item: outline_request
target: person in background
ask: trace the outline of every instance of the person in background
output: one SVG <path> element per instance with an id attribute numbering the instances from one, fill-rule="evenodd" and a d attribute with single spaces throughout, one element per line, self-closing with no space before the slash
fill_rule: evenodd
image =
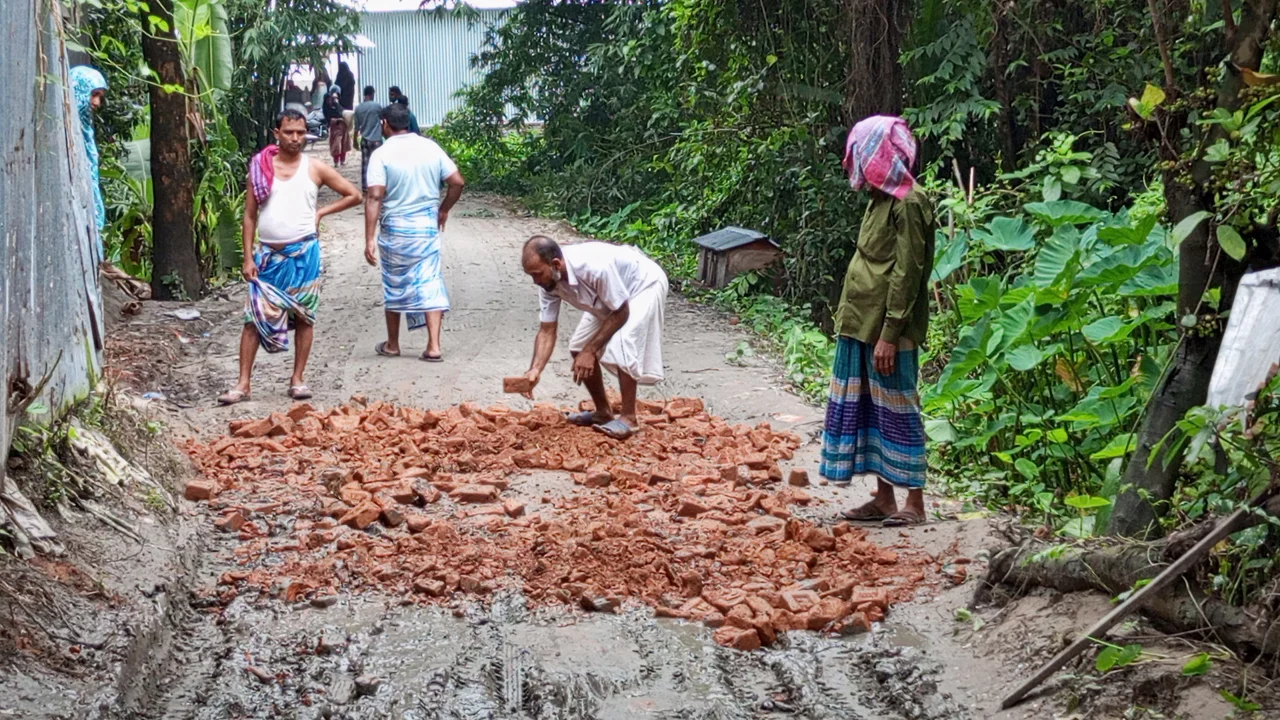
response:
<path id="1" fill-rule="evenodd" d="M 929 282 L 934 254 L 934 211 L 928 198 L 917 188 L 911 172 L 918 147 L 905 121 L 895 116 L 872 116 L 856 124 L 848 134 L 844 167 L 854 190 L 869 189 L 871 200 L 862 221 L 854 255 L 848 268 L 835 321 L 838 338 L 823 437 L 820 474 L 834 484 L 849 485 L 854 475 L 876 475 L 878 488 L 872 501 L 841 513 L 848 520 L 881 522 L 887 526 L 917 525 L 926 521 L 923 493 L 926 477 L 926 440 L 918 391 L 919 347 L 925 340 L 928 326 Z M 900 510 L 895 499 L 895 488 L 906 490 L 906 502 Z"/>
<path id="2" fill-rule="evenodd" d="M 355 78 L 346 61 L 341 61 L 338 65 L 339 68 L 335 80 L 335 84 L 341 88 L 340 93 L 340 104 L 343 109 L 349 111 L 353 110 L 355 102 L 355 93 L 356 83 Z"/>
<path id="3" fill-rule="evenodd" d="M 102 73 L 91 67 L 82 65 L 71 68 L 69 78 L 80 121 L 92 190 L 99 260 L 104 260 L 104 251 L 101 234 L 106 222 L 105 205 L 100 183 L 100 159 L 93 120 L 93 112 L 102 107 L 106 99 L 107 84 Z"/>
<path id="4" fill-rule="evenodd" d="M 365 87 L 363 91 L 363 102 L 357 106 L 354 112 L 355 125 L 359 133 L 361 157 L 361 190 L 367 190 L 367 171 L 370 158 L 373 152 L 382 145 L 383 139 L 381 129 L 382 124 L 380 115 L 382 106 L 374 100 L 375 88 L 371 85 Z"/>
<path id="5" fill-rule="evenodd" d="M 250 160 L 242 225 L 244 258 L 243 273 L 250 286 L 239 350 L 239 377 L 236 385 L 217 399 L 222 406 L 249 400 L 252 369 L 259 345 L 271 353 L 287 350 L 289 329 L 295 330 L 295 360 L 287 395 L 297 401 L 313 397 L 303 377 L 314 336 L 321 262 L 318 232 L 320 218 L 359 205 L 362 194 L 331 166 L 312 161 L 303 152 L 307 126 L 302 114 L 287 109 L 277 117 L 275 133 L 278 144 L 269 146 Z M 325 185 L 342 196 L 328 206 L 317 209 L 318 186 Z M 261 243 L 255 255 L 255 239 Z"/>
<path id="6" fill-rule="evenodd" d="M 388 90 L 388 95 L 389 103 L 396 103 L 403 94 L 401 90 L 398 86 L 391 86 Z"/>
<path id="7" fill-rule="evenodd" d="M 409 122 L 408 131 L 415 135 L 420 135 L 421 133 L 416 117 L 411 110 L 408 113 Z M 394 102 L 402 105 L 408 108 L 409 104 L 409 100 L 407 96 L 401 93 L 395 98 Z"/>
<path id="8" fill-rule="evenodd" d="M 311 103 L 314 108 L 322 108 L 329 91 L 330 79 L 325 68 L 321 66 L 318 71 L 313 87 Z"/>
<path id="9" fill-rule="evenodd" d="M 429 338 L 422 359 L 431 362 L 442 362 L 440 336 L 443 315 L 451 306 L 442 273 L 439 235 L 445 228 L 449 212 L 462 193 L 465 182 L 453 161 L 433 140 L 408 132 L 409 116 L 407 107 L 397 102 L 382 109 L 384 145 L 373 153 L 368 170 L 368 189 L 365 211 L 366 262 L 374 266 L 381 259 L 387 340 L 374 346 L 378 356 L 399 357 L 400 314 L 405 314 L 410 331 L 427 325 Z M 441 199 L 441 186 L 447 186 L 447 193 Z"/>
<path id="10" fill-rule="evenodd" d="M 325 97 L 324 116 L 328 124 L 328 131 L 329 149 L 335 166 L 341 166 L 345 164 L 346 156 L 350 149 L 350 136 L 348 132 L 348 126 L 341 107 L 339 94 L 336 88 Z"/>

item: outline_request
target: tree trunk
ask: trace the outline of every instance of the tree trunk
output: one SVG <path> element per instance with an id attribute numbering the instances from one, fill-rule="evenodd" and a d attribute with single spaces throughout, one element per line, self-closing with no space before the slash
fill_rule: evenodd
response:
<path id="1" fill-rule="evenodd" d="M 850 59 L 849 74 L 845 82 L 845 120 L 851 125 L 868 116 L 880 114 L 900 115 L 903 108 L 903 78 L 900 60 L 900 48 L 906 25 L 910 0 L 846 0 L 845 7 L 850 34 Z"/>
<path id="2" fill-rule="evenodd" d="M 1009 38 L 1011 26 L 1008 16 L 1012 4 L 997 0 L 993 5 L 992 17 L 994 32 L 990 44 L 990 71 L 994 84 L 995 97 L 1000 107 L 998 115 L 998 132 L 1001 155 L 1000 160 L 1000 169 L 1005 173 L 1015 171 L 1018 158 L 1018 144 L 1015 138 L 1016 120 L 1014 116 L 1013 99 L 1007 69 L 1010 63 Z"/>
<path id="3" fill-rule="evenodd" d="M 1030 586 L 1051 588 L 1064 592 L 1099 591 L 1113 596 L 1131 589 L 1138 580 L 1154 578 L 1164 567 L 1151 562 L 1163 556 L 1164 544 L 1126 543 L 1090 547 L 1074 546 L 1061 553 L 1036 555 L 1049 546 L 1034 540 L 1020 546 L 1003 550 L 992 557 L 982 586 L 984 594 L 1001 585 L 1013 587 L 1018 594 Z M 1173 633 L 1201 633 L 1204 637 L 1221 642 L 1248 657 L 1280 652 L 1280 628 L 1271 612 L 1233 606 L 1205 593 L 1192 583 L 1176 581 L 1146 602 L 1141 610 L 1160 630 Z"/>
<path id="4" fill-rule="evenodd" d="M 204 288 L 193 232 L 194 187 L 187 128 L 187 99 L 182 89 L 186 86 L 179 48 L 173 32 L 172 0 L 152 0 L 149 12 L 143 10 L 141 19 L 145 28 L 150 28 L 155 32 L 143 32 L 142 49 L 145 60 L 158 76 L 150 85 L 151 145 L 151 166 L 153 185 L 152 291 L 155 298 L 162 300 L 180 299 L 199 296 Z M 154 15 L 169 26 L 152 28 L 148 15 Z M 164 86 L 175 87 L 175 92 L 167 92 Z"/>
<path id="5" fill-rule="evenodd" d="M 1170 433 L 1188 410 L 1204 403 L 1222 337 L 1222 323 L 1217 320 L 1201 322 L 1182 338 L 1169 372 L 1151 396 L 1137 439 L 1137 447 L 1126 468 L 1120 487 L 1128 489 L 1118 495 L 1107 531 L 1121 536 L 1150 537 L 1158 534 L 1158 505 L 1172 497 L 1181 465 L 1182 456 L 1151 458 L 1151 449 Z M 1224 255 L 1210 234 L 1210 222 L 1203 222 L 1179 247 L 1178 317 L 1204 313 L 1201 303 L 1205 291 L 1216 288 L 1221 291 L 1219 313 L 1228 311 L 1246 265 Z M 1271 24 L 1275 18 L 1278 0 L 1246 0 L 1237 30 L 1228 40 L 1231 61 L 1240 68 L 1259 69 Z M 1166 204 L 1171 221 L 1175 223 L 1199 211 L 1212 210 L 1211 165 L 1199 157 L 1192 162 L 1189 184 L 1182 176 L 1180 163 L 1164 173 Z M 1238 108 L 1243 84 L 1237 73 L 1226 71 L 1217 91 L 1217 106 L 1230 110 Z M 1166 131 L 1162 160 L 1179 160 L 1168 152 L 1168 146 L 1178 144 L 1181 126 L 1172 117 Z M 1206 146 L 1213 143 L 1222 131 L 1220 125 L 1213 126 Z M 1177 88 L 1167 88 L 1172 99 L 1177 98 Z"/>

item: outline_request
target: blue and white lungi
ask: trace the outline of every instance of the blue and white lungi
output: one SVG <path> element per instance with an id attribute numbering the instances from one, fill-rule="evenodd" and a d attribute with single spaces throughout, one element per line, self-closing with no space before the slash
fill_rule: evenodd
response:
<path id="1" fill-rule="evenodd" d="M 384 217 L 381 222 L 378 243 L 381 262 L 385 310 L 406 314 L 409 330 L 425 326 L 425 313 L 432 311 L 449 311 L 450 303 L 443 277 L 436 209 L 432 208 L 413 215 Z"/>

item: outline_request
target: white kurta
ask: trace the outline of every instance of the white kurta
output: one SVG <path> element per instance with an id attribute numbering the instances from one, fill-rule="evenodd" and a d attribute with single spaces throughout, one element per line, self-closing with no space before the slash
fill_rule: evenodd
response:
<path id="1" fill-rule="evenodd" d="M 628 320 L 607 343 L 599 362 L 613 374 L 625 373 L 641 384 L 655 384 L 664 378 L 661 344 L 665 299 L 669 286 L 666 275 L 654 261 L 634 247 L 592 242 L 562 247 L 566 268 L 565 275 L 552 292 L 540 291 L 542 322 L 557 321 L 562 299 L 585 312 L 570 342 L 570 351 L 579 352 L 595 333 L 603 320 L 625 303 L 629 310 Z"/>

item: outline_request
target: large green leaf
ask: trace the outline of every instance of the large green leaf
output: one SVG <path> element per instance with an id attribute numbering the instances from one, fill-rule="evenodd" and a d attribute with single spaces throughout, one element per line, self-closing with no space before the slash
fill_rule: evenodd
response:
<path id="1" fill-rule="evenodd" d="M 1208 218 L 1212 217 L 1212 213 L 1205 211 L 1200 211 L 1187 216 L 1179 221 L 1175 226 L 1170 237 L 1171 243 L 1175 248 L 1179 245 L 1198 228 L 1201 223 Z"/>
<path id="2" fill-rule="evenodd" d="M 189 68 L 194 68 L 199 77 L 202 90 L 230 90 L 232 83 L 232 77 L 235 70 L 228 24 L 228 14 L 222 0 L 174 0 L 174 19 L 184 59 Z"/>
<path id="3" fill-rule="evenodd" d="M 1090 323 L 1082 328 L 1083 335 L 1092 343 L 1096 345 L 1107 345 L 1126 339 L 1134 330 L 1145 322 L 1147 318 L 1140 318 L 1136 320 L 1126 322 L 1123 318 L 1116 316 L 1108 316 Z"/>
<path id="4" fill-rule="evenodd" d="M 1154 239 L 1159 241 L 1163 239 L 1163 230 L 1158 227 L 1158 218 L 1156 214 L 1149 215 L 1135 224 L 1129 218 L 1128 211 L 1122 211 L 1113 218 L 1113 223 L 1100 227 L 1098 231 L 1098 238 L 1109 244 L 1116 245 L 1122 245 L 1141 244 Z M 1153 233 L 1158 236 L 1153 238 Z"/>
<path id="5" fill-rule="evenodd" d="M 932 282 L 942 282 L 964 264 L 968 246 L 967 233 L 957 233 L 953 239 L 947 237 L 946 233 L 938 229 L 935 233 L 936 252 L 931 277 Z"/>
<path id="6" fill-rule="evenodd" d="M 1007 251 L 1026 251 L 1034 247 L 1035 241 L 1034 229 L 1020 218 L 997 217 L 988 224 L 986 228 L 974 230 L 974 237 L 982 242 L 988 249 Z"/>
<path id="7" fill-rule="evenodd" d="M 1031 370 L 1044 360 L 1044 353 L 1032 344 L 1025 344 L 1017 347 L 1009 351 L 1006 355 L 1006 360 L 1013 369 L 1020 372 L 1025 372 Z"/>
<path id="8" fill-rule="evenodd" d="M 1244 258 L 1247 251 L 1247 247 L 1245 242 L 1239 233 L 1232 227 L 1228 225 L 1219 225 L 1217 229 L 1217 239 L 1224 252 L 1233 259 L 1238 261 Z"/>
<path id="9" fill-rule="evenodd" d="M 151 152 L 149 139 L 129 141 L 121 143 L 124 152 L 121 157 L 121 162 L 128 176 L 141 183 L 149 180 L 151 176 L 150 159 Z"/>
<path id="10" fill-rule="evenodd" d="M 1117 292 L 1122 296 L 1131 297 L 1162 296 L 1176 294 L 1178 287 L 1178 276 L 1177 267 L 1171 264 L 1158 266 L 1153 265 L 1145 267 L 1132 278 L 1121 285 Z"/>
<path id="11" fill-rule="evenodd" d="M 1025 209 L 1034 216 L 1055 228 L 1065 224 L 1085 224 L 1094 222 L 1106 216 L 1106 212 L 1081 202 L 1068 200 L 1057 200 L 1050 202 L 1038 202 L 1025 205 Z"/>
<path id="12" fill-rule="evenodd" d="M 1001 331 L 999 342 L 993 347 L 989 347 L 990 352 L 999 352 L 1015 344 L 1022 339 L 1035 316 L 1035 297 L 1027 297 L 1026 299 L 1014 306 L 1003 311 L 996 321 L 996 328 Z"/>
<path id="13" fill-rule="evenodd" d="M 1094 460 L 1100 460 L 1121 457 L 1125 456 L 1136 447 L 1136 437 L 1134 433 L 1125 433 L 1115 437 L 1109 442 L 1105 448 L 1094 453 L 1090 457 Z"/>
<path id="14" fill-rule="evenodd" d="M 1079 263 L 1080 254 L 1078 233 L 1068 227 L 1059 227 L 1038 254 L 1033 274 L 1033 281 L 1039 288 L 1048 288 L 1057 285 L 1062 278 L 1073 278 Z"/>

